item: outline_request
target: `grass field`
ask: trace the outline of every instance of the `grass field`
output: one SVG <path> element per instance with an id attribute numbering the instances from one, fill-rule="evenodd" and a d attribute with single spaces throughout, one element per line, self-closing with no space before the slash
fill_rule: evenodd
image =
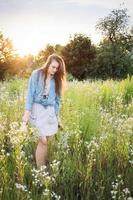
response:
<path id="1" fill-rule="evenodd" d="M 36 169 L 34 154 L 37 143 L 36 132 L 29 124 L 27 133 L 19 131 L 21 119 L 24 111 L 24 106 L 27 82 L 27 80 L 16 79 L 8 82 L 0 83 L 0 200 L 48 200 L 52 199 L 71 200 L 129 200 L 133 199 L 133 98 L 133 78 L 127 79 L 120 81 L 106 80 L 108 81 L 86 81 L 82 82 L 74 81 L 68 83 L 68 88 L 61 102 L 60 116 L 64 129 L 59 129 L 58 133 L 49 141 L 48 145 L 49 163 L 47 167 L 44 166 L 40 171 Z"/>

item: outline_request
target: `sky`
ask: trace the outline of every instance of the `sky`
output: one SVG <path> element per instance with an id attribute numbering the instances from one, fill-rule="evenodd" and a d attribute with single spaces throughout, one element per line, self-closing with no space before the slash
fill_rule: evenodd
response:
<path id="1" fill-rule="evenodd" d="M 128 13 L 131 17 L 129 23 L 131 26 L 133 23 L 133 0 L 77 0 L 0 0 L 0 29 L 4 34 L 6 36 L 10 38 L 13 42 L 14 47 L 18 53 L 22 56 L 30 53 L 33 54 L 37 54 L 40 49 L 44 49 L 47 44 L 55 45 L 56 44 L 60 44 L 64 45 L 68 43 L 71 35 L 72 36 L 76 33 L 81 33 L 85 34 L 91 38 L 93 43 L 97 44 L 100 41 L 101 35 L 95 28 L 96 24 L 100 18 L 104 18 L 106 16 L 110 13 L 112 9 L 120 8 L 120 4 L 124 3 L 123 8 L 128 8 Z"/>

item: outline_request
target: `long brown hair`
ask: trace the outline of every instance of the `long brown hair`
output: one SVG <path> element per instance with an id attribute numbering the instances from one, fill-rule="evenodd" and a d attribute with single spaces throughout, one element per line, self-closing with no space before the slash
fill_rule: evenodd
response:
<path id="1" fill-rule="evenodd" d="M 55 83 L 55 88 L 56 94 L 60 96 L 63 95 L 64 91 L 65 90 L 67 86 L 66 79 L 66 68 L 63 58 L 55 53 L 54 53 L 50 55 L 49 55 L 46 61 L 41 68 L 42 69 L 45 76 L 44 77 L 44 81 L 46 81 L 47 76 L 48 68 L 52 61 L 52 60 L 56 60 L 59 64 L 59 68 L 58 69 L 54 75 Z"/>

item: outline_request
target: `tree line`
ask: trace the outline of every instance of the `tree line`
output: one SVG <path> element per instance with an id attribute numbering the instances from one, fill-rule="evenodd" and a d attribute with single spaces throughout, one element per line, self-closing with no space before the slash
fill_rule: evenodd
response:
<path id="1" fill-rule="evenodd" d="M 18 55 L 14 49 L 12 42 L 9 38 L 5 38 L 4 34 L 0 31 L 0 80 L 6 80 L 7 78 L 11 78 L 15 76 L 21 77 L 25 76 L 29 76 L 32 70 L 36 68 L 41 66 L 46 60 L 48 56 L 52 53 L 57 53 L 62 56 L 66 64 L 67 73 L 72 77 L 81 80 L 90 79 L 88 78 L 97 79 L 106 79 L 110 78 L 115 79 L 122 79 L 128 76 L 132 76 L 133 72 L 133 27 L 129 26 L 129 22 L 130 16 L 128 16 L 128 11 L 125 7 L 124 9 L 113 9 L 106 17 L 99 19 L 96 25 L 96 30 L 102 33 L 102 39 L 98 45 L 93 44 L 90 38 L 85 34 L 79 33 L 75 33 L 73 37 L 71 35 L 68 42 L 65 46 L 58 44 L 54 46 L 49 44 L 43 49 L 40 50 L 36 56 L 29 54 L 22 58 Z"/>

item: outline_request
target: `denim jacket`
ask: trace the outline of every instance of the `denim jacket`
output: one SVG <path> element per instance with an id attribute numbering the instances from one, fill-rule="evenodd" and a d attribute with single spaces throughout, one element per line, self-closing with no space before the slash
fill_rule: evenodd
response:
<path id="1" fill-rule="evenodd" d="M 59 113 L 60 107 L 60 103 L 61 97 L 56 94 L 55 91 L 55 81 L 54 76 L 51 80 L 50 78 L 50 86 L 49 95 L 47 99 L 43 98 L 44 88 L 44 73 L 42 73 L 42 69 L 40 68 L 38 69 L 33 70 L 28 82 L 28 85 L 26 98 L 25 109 L 30 111 L 32 110 L 32 106 L 33 102 L 39 103 L 43 105 L 43 106 L 52 105 L 54 106 L 56 115 L 60 114 Z"/>

